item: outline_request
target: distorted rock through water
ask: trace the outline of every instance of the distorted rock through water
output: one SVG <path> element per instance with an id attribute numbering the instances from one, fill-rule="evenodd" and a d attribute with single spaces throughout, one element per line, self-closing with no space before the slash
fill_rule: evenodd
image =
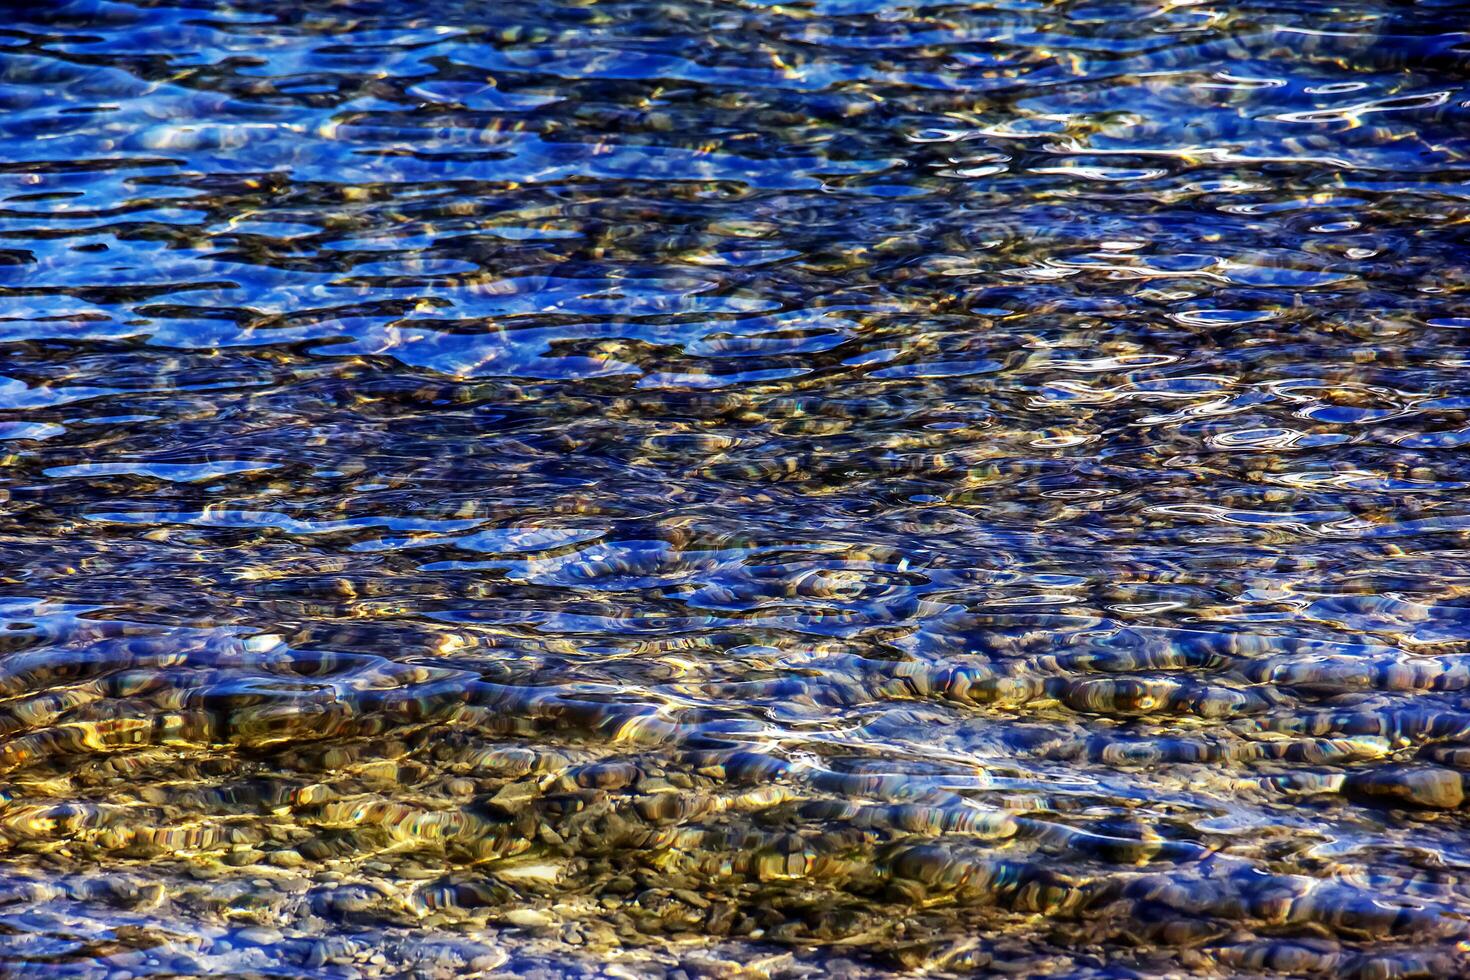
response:
<path id="1" fill-rule="evenodd" d="M 870 0 L 311 0 L 98 0 L 11 7 L 0 38 L 0 973 L 33 976 L 885 976 L 899 974 L 1448 976 L 1470 973 L 1470 388 L 1470 11 L 1460 2 L 1097 2 Z"/>

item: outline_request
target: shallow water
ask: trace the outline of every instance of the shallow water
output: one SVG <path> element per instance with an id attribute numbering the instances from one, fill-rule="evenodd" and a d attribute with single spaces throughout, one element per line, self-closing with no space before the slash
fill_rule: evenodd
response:
<path id="1" fill-rule="evenodd" d="M 49 976 L 312 975 L 882 976 L 894 973 L 1443 975 L 1470 972 L 1470 386 L 1470 18 L 1460 2 L 925 3 L 921 0 L 408 2 L 43 3 L 10 6 L 0 49 L 0 973 Z"/>

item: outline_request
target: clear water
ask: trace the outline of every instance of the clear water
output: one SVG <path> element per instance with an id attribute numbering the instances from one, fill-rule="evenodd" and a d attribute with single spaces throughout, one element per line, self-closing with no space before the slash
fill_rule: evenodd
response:
<path id="1" fill-rule="evenodd" d="M 893 973 L 1446 975 L 1470 972 L 1470 385 L 1470 9 L 1458 2 L 1016 2 L 645 0 L 33 3 L 7 5 L 0 64 L 0 973 L 21 976 L 879 976 Z"/>

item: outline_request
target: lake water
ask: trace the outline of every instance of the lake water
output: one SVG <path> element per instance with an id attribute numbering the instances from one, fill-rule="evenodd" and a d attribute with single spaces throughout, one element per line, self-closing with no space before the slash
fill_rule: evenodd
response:
<path id="1" fill-rule="evenodd" d="M 1470 973 L 1470 14 L 1464 2 L 926 2 L 922 0 L 364 0 L 308 3 L 30 2 L 0 23 L 0 955 L 4 976 L 875 977 L 899 974 L 1448 976 Z"/>

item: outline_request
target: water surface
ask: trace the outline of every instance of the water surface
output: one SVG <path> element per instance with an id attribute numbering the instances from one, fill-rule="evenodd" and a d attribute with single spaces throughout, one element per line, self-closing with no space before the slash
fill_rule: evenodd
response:
<path id="1" fill-rule="evenodd" d="M 965 2 L 910 0 L 372 0 L 300 3 L 139 1 L 11 5 L 0 44 L 0 973 L 39 976 L 759 976 L 1276 974 L 1386 977 L 1470 972 L 1470 302 L 1470 18 L 1460 2 Z"/>

